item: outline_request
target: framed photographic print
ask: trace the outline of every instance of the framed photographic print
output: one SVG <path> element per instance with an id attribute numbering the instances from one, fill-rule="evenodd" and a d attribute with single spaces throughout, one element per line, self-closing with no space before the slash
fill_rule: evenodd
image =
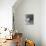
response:
<path id="1" fill-rule="evenodd" d="M 25 19 L 25 21 L 27 25 L 31 25 L 34 24 L 34 15 L 32 14 L 26 14 Z"/>

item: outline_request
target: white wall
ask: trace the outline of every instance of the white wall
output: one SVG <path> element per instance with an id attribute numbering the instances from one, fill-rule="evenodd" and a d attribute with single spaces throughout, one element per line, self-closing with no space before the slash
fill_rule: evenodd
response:
<path id="1" fill-rule="evenodd" d="M 41 20 L 40 22 L 41 18 L 40 19 L 41 15 L 41 0 L 23 0 L 23 1 L 15 10 L 14 8 L 15 12 L 14 11 L 15 19 L 15 28 L 19 31 L 17 32 L 22 32 L 23 33 L 25 38 L 28 37 L 26 38 L 31 39 L 35 41 L 36 45 L 37 46 L 42 46 L 40 45 L 41 43 Z M 32 25 L 26 25 L 25 22 L 25 15 L 28 14 L 34 14 L 34 24 Z M 14 6 L 15 6 L 15 5 L 14 4 Z"/>
<path id="2" fill-rule="evenodd" d="M 6 27 L 10 29 L 12 28 L 12 8 L 13 4 L 17 1 L 15 0 L 0 0 L 0 27 Z"/>
<path id="3" fill-rule="evenodd" d="M 41 34 L 42 42 L 42 46 L 46 46 L 46 0 L 42 0 L 41 3 L 42 4 L 41 7 Z"/>

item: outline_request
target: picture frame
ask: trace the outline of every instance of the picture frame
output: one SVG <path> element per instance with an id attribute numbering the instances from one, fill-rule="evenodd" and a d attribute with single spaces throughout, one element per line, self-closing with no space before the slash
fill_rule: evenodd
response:
<path id="1" fill-rule="evenodd" d="M 25 23 L 28 25 L 33 25 L 34 23 L 34 15 L 32 14 L 26 14 L 25 19 Z"/>

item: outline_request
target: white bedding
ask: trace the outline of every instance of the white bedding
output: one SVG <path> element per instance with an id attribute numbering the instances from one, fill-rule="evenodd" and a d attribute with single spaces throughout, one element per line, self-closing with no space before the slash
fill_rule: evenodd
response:
<path id="1" fill-rule="evenodd" d="M 10 36 L 12 39 L 12 36 L 9 31 L 10 30 L 4 31 L 4 29 L 1 29 L 0 32 L 0 38 L 3 38 L 10 39 Z"/>

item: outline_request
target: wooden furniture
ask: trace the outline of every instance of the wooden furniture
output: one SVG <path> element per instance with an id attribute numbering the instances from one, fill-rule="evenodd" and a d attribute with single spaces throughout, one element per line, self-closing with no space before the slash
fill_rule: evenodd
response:
<path id="1" fill-rule="evenodd" d="M 13 39 L 15 39 L 16 46 L 22 46 L 22 33 L 15 33 L 15 36 L 14 34 Z"/>

